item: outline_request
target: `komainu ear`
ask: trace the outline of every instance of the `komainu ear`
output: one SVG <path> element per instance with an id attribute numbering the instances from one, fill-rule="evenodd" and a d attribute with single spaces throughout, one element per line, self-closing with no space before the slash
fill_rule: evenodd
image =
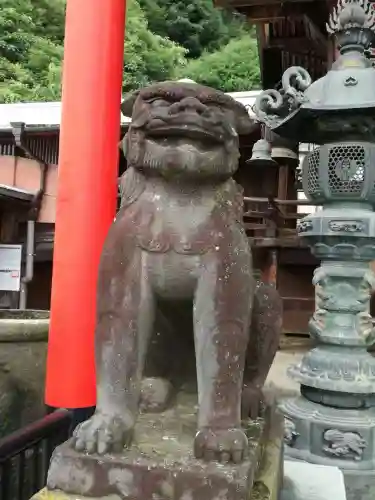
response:
<path id="1" fill-rule="evenodd" d="M 132 117 L 133 108 L 136 100 L 139 94 L 140 90 L 136 90 L 138 91 L 130 92 L 125 95 L 124 99 L 122 102 L 121 107 L 121 111 L 124 116 L 130 118 Z"/>

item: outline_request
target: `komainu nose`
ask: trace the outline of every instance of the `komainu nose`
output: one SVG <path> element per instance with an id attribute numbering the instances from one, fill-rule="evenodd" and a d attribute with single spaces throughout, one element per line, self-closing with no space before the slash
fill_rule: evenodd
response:
<path id="1" fill-rule="evenodd" d="M 170 106 L 170 113 L 173 114 L 186 111 L 194 111 L 199 114 L 203 114 L 207 110 L 207 106 L 203 104 L 197 99 L 193 97 L 185 97 L 181 101 L 174 103 Z"/>

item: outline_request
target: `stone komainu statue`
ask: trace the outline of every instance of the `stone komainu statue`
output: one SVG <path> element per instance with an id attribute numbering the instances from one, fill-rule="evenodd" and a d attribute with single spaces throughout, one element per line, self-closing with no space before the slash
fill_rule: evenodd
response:
<path id="1" fill-rule="evenodd" d="M 134 93 L 123 102 L 122 112 L 133 119 L 124 140 L 128 168 L 122 180 L 122 206 L 110 230 L 103 250 L 99 273 L 96 338 L 97 406 L 94 416 L 77 428 L 73 442 L 76 450 L 102 453 L 119 451 L 130 444 L 139 408 L 160 409 L 168 400 L 167 380 L 176 389 L 182 385 L 193 362 L 198 389 L 198 428 L 194 445 L 196 458 L 241 462 L 248 450 L 247 438 L 241 427 L 241 404 L 243 416 L 257 417 L 261 390 L 277 349 L 281 322 L 281 304 L 277 292 L 270 286 L 256 284 L 253 278 L 252 259 L 242 220 L 242 190 L 232 178 L 238 166 L 239 152 L 239 134 L 248 133 L 254 126 L 244 107 L 224 93 L 194 83 L 166 82 L 152 85 Z M 147 375 L 147 389 L 142 403 L 142 381 Z M 191 322 L 185 320 L 190 313 Z"/>

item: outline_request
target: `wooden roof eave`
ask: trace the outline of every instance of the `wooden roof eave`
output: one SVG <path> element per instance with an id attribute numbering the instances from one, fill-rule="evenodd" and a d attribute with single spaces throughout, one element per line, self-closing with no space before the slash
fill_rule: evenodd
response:
<path id="1" fill-rule="evenodd" d="M 17 207 L 17 210 L 24 210 L 28 211 L 31 207 L 37 193 L 17 188 L 13 186 L 2 184 L 0 184 L 0 206 L 3 208 L 9 206 L 13 207 Z"/>

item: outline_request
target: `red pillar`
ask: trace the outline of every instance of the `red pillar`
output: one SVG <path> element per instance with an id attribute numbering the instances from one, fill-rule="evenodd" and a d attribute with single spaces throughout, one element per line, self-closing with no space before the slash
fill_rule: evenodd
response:
<path id="1" fill-rule="evenodd" d="M 94 352 L 94 339 L 97 273 L 100 256 L 104 240 L 115 213 L 118 169 L 118 145 L 120 129 L 120 111 L 126 0 L 67 0 L 61 129 L 59 165 L 51 305 L 51 318 L 48 349 L 46 389 L 46 404 L 53 407 L 82 408 L 93 406 L 96 402 Z"/>

